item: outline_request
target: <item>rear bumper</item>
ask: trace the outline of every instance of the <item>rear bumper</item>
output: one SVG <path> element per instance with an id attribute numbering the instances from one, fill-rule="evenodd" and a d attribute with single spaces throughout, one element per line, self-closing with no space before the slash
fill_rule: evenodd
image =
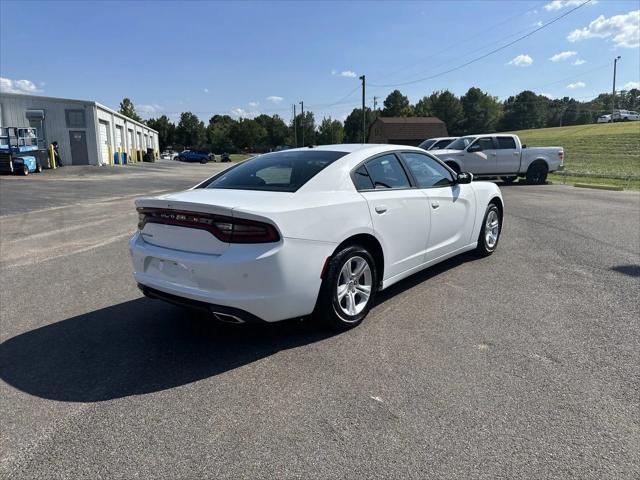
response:
<path id="1" fill-rule="evenodd" d="M 337 246 L 330 243 L 285 238 L 278 244 L 232 245 L 220 255 L 193 253 L 150 245 L 137 232 L 128 243 L 133 262 L 135 279 L 148 296 L 191 307 L 212 311 L 213 306 L 223 313 L 229 313 L 223 310 L 228 308 L 231 315 L 235 314 L 245 321 L 264 321 L 269 322 L 305 316 L 314 310 L 321 282 L 320 275 L 326 259 Z"/>
<path id="2" fill-rule="evenodd" d="M 236 308 L 206 303 L 166 293 L 146 286 L 138 283 L 138 288 L 149 298 L 162 300 L 182 307 L 195 309 L 211 313 L 213 317 L 220 321 L 239 324 L 242 323 L 264 323 L 263 319 L 259 318 L 252 314 Z"/>

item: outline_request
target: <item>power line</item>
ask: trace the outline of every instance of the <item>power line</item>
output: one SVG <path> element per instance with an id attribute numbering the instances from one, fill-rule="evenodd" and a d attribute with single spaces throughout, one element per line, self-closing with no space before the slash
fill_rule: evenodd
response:
<path id="1" fill-rule="evenodd" d="M 415 61 L 380 77 L 380 79 L 388 78 L 412 66 L 416 66 L 416 64 L 450 51 L 456 47 L 463 45 L 473 39 L 485 34 L 495 28 L 509 22 L 515 18 L 521 17 L 531 9 L 527 9 L 527 10 L 507 18 L 495 24 L 489 26 L 473 35 L 467 37 L 463 40 L 450 45 L 440 50 Z M 517 35 L 521 33 L 521 30 L 499 38 L 471 51 L 465 51 L 462 57 L 467 57 L 473 53 L 485 49 L 485 48 Z M 423 69 L 414 73 L 413 75 L 417 75 L 446 64 L 449 62 L 445 62 L 435 66 L 432 66 L 428 69 Z"/>
<path id="2" fill-rule="evenodd" d="M 418 83 L 426 80 L 430 80 L 444 75 L 463 68 L 477 62 L 511 46 L 521 41 L 546 28 L 572 13 L 592 1 L 593 0 L 587 0 L 579 5 L 562 14 L 543 25 L 526 34 L 521 36 L 516 39 L 489 52 L 457 66 L 437 74 L 426 77 L 398 83 L 386 84 L 370 84 L 370 86 L 379 87 L 396 87 Z"/>

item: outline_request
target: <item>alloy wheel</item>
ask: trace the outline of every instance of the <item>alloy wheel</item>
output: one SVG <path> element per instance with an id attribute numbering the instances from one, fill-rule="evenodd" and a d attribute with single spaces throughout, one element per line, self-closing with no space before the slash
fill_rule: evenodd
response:
<path id="1" fill-rule="evenodd" d="M 336 289 L 338 304 L 343 313 L 349 316 L 355 316 L 361 313 L 365 308 L 371 295 L 372 285 L 372 273 L 369 264 L 363 257 L 357 256 L 353 256 L 346 261 L 341 270 L 339 276 Z"/>

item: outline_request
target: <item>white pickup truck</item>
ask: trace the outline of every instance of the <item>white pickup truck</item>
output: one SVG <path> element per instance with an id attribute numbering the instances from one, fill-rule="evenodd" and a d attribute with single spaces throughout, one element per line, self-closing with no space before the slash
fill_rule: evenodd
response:
<path id="1" fill-rule="evenodd" d="M 522 145 L 517 135 L 501 134 L 485 134 L 483 135 L 473 135 L 461 137 L 449 144 L 446 149 L 429 151 L 457 172 L 472 172 L 475 177 L 486 178 L 500 178 L 504 181 L 509 183 L 523 176 L 529 184 L 545 184 L 548 173 L 563 169 L 564 151 L 562 147 L 536 147 L 532 148 Z"/>

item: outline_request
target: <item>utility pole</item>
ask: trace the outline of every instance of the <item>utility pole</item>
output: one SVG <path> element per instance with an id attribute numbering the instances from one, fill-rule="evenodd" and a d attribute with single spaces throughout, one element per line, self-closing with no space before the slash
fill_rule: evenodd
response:
<path id="1" fill-rule="evenodd" d="M 614 60 L 613 80 L 612 101 L 612 116 L 611 120 L 613 123 L 613 111 L 615 110 L 615 106 L 616 82 L 616 70 L 617 62 L 621 57 L 622 56 L 617 56 Z"/>
<path id="2" fill-rule="evenodd" d="M 297 134 L 296 115 L 296 106 L 297 105 L 293 104 L 293 118 L 294 136 L 294 140 L 295 146 L 297 149 Z"/>
<path id="3" fill-rule="evenodd" d="M 363 75 L 358 78 L 362 81 L 362 103 L 363 125 L 363 139 L 362 143 L 366 143 L 366 120 L 365 99 L 365 75 Z"/>
<path id="4" fill-rule="evenodd" d="M 373 99 L 373 111 L 375 112 L 377 108 L 377 101 L 378 97 L 376 96 L 374 96 Z"/>
<path id="5" fill-rule="evenodd" d="M 304 102 L 302 101 L 300 103 L 301 107 L 301 111 L 302 131 L 301 135 L 302 141 L 302 147 L 306 146 L 305 145 L 304 136 L 305 123 L 304 110 Z"/>

